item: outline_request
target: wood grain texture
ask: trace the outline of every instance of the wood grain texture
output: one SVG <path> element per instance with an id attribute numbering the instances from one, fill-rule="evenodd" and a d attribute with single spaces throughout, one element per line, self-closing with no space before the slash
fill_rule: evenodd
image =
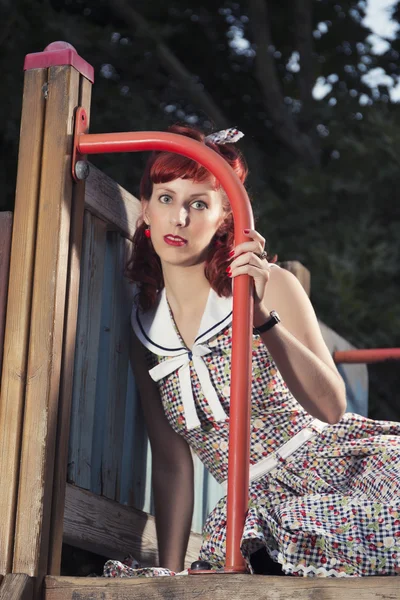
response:
<path id="1" fill-rule="evenodd" d="M 155 566 L 158 561 L 155 522 L 154 517 L 133 508 L 125 506 L 68 484 L 67 486 L 64 523 L 64 542 L 77 547 L 101 554 L 109 558 L 122 559 L 130 553 L 146 566 Z M 188 566 L 197 559 L 201 543 L 201 535 L 191 533 L 185 565 Z"/>
<path id="2" fill-rule="evenodd" d="M 21 445 L 21 431 L 26 378 L 26 368 L 29 334 L 34 258 L 36 236 L 40 173 L 42 153 L 45 101 L 42 88 L 47 79 L 47 69 L 36 69 L 25 73 L 19 149 L 17 183 L 12 240 L 6 322 L 5 327 L 3 365 L 1 380 L 0 425 L 0 515 L 0 573 L 4 574 L 11 571 L 15 520 L 16 503 Z"/>
<path id="3" fill-rule="evenodd" d="M 79 74 L 71 66 L 49 68 L 48 96 L 44 129 L 44 135 L 33 289 L 26 391 L 14 550 L 13 571 L 39 577 L 46 574 L 47 569 L 55 445 L 60 387 L 60 373 L 64 325 L 72 193 L 71 160 L 73 120 L 74 110 L 78 102 Z"/>
<path id="4" fill-rule="evenodd" d="M 399 579 L 394 577 L 348 578 L 338 579 L 324 578 L 270 577 L 255 575 L 193 575 L 176 577 L 163 577 L 155 579 L 122 579 L 114 580 L 103 578 L 92 579 L 74 578 L 46 578 L 45 583 L 44 600 L 144 600 L 163 600 L 167 599 L 182 600 L 334 600 L 341 598 L 348 600 L 400 600 Z"/>
<path id="5" fill-rule="evenodd" d="M 0 372 L 1 374 L 3 353 L 4 335 L 6 310 L 10 260 L 12 227 L 13 214 L 10 212 L 1 212 L 0 215 Z"/>
<path id="6" fill-rule="evenodd" d="M 289 271 L 295 275 L 302 285 L 306 292 L 309 297 L 310 295 L 311 277 L 310 272 L 307 268 L 298 261 L 281 261 L 277 263 L 283 268 Z"/>
<path id="7" fill-rule="evenodd" d="M 16 574 L 14 573 L 6 575 L 0 587 L 0 600 L 30 600 L 33 598 L 34 586 L 34 579 L 25 574 Z"/>
<path id="8" fill-rule="evenodd" d="M 124 446 L 125 412 L 127 385 L 127 375 L 129 359 L 129 345 L 130 307 L 124 294 L 124 271 L 126 260 L 124 239 L 116 232 L 112 232 L 111 237 L 111 242 L 113 277 L 112 286 L 113 296 L 111 306 L 108 337 L 109 337 L 107 362 L 108 374 L 106 393 L 107 414 L 101 467 L 102 477 L 102 495 L 110 499 L 120 501 L 122 459 Z"/>
<path id="9" fill-rule="evenodd" d="M 81 181 L 73 185 L 71 209 L 71 228 L 69 248 L 65 321 L 65 329 L 63 342 L 60 389 L 54 472 L 52 504 L 49 543 L 48 573 L 56 575 L 60 574 L 65 496 L 65 490 L 67 475 L 68 451 L 73 381 L 75 360 L 75 350 L 80 280 L 84 210 L 85 181 Z M 92 85 L 85 77 L 81 76 L 79 83 L 79 105 L 85 108 L 88 121 L 90 117 L 90 105 Z"/>
<path id="10" fill-rule="evenodd" d="M 85 205 L 88 210 L 108 223 L 110 228 L 119 230 L 125 237 L 132 238 L 136 228 L 137 220 L 141 212 L 140 201 L 110 178 L 92 165 L 90 165 L 90 173 L 86 183 Z"/>
<path id="11" fill-rule="evenodd" d="M 92 468 L 93 432 L 96 404 L 97 369 L 99 346 L 101 307 L 101 299 L 104 277 L 104 264 L 107 228 L 107 224 L 102 220 L 85 211 L 80 294 L 75 356 L 75 369 L 73 385 L 73 395 L 68 463 L 68 481 L 88 490 L 91 486 Z"/>

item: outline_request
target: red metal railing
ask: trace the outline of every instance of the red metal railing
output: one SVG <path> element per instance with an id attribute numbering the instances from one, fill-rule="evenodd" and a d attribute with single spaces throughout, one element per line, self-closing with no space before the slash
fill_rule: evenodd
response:
<path id="1" fill-rule="evenodd" d="M 251 348 L 253 307 L 251 279 L 247 276 L 241 276 L 235 279 L 233 306 L 233 341 L 231 373 L 231 392 L 227 503 L 227 539 L 225 572 L 242 572 L 246 570 L 240 549 L 240 545 L 248 504 L 249 460 L 251 399 Z M 75 142 L 77 155 L 154 150 L 161 150 L 178 153 L 197 161 L 210 171 L 220 182 L 227 194 L 232 207 L 235 227 L 235 245 L 247 240 L 243 230 L 247 228 L 253 228 L 253 218 L 251 206 L 246 192 L 239 179 L 229 165 L 216 153 L 205 145 L 184 136 L 161 132 L 139 132 L 96 134 L 79 133 L 79 129 L 85 122 L 85 116 L 79 108 L 77 114 L 78 131 Z M 335 363 L 368 363 L 400 357 L 400 349 L 379 349 L 375 350 L 334 351 L 333 356 Z"/>
<path id="2" fill-rule="evenodd" d="M 386 348 L 384 349 L 361 349 L 342 351 L 337 351 L 333 352 L 333 359 L 336 364 L 341 363 L 371 363 L 382 362 L 388 360 L 400 360 L 400 348 Z"/>
<path id="3" fill-rule="evenodd" d="M 250 277 L 242 275 L 235 279 L 233 298 L 233 342 L 231 372 L 230 425 L 229 444 L 227 506 L 227 539 L 225 572 L 244 572 L 246 568 L 240 549 L 240 545 L 248 504 L 250 428 L 251 353 L 253 309 L 252 284 Z M 76 117 L 78 128 L 75 143 L 77 155 L 154 150 L 161 150 L 182 154 L 200 163 L 218 179 L 228 196 L 232 207 L 235 230 L 235 245 L 240 244 L 248 239 L 242 230 L 254 227 L 252 210 L 247 193 L 236 174 L 224 159 L 211 149 L 199 142 L 182 135 L 160 132 L 139 132 L 96 134 L 78 133 L 86 117 L 79 108 Z"/>
<path id="4" fill-rule="evenodd" d="M 248 504 L 249 461 L 251 398 L 251 349 L 253 304 L 251 279 L 247 276 L 240 276 L 235 281 L 233 303 L 233 330 L 231 376 L 230 422 L 228 472 L 227 509 L 227 539 L 225 572 L 242 572 L 246 569 L 240 549 L 240 545 Z M 79 129 L 86 121 L 82 109 L 78 109 L 76 118 L 78 125 L 78 133 L 75 141 L 76 153 L 82 155 L 115 152 L 130 152 L 152 150 L 162 150 L 178 153 L 197 161 L 210 171 L 220 182 L 227 194 L 232 207 L 235 227 L 235 245 L 247 240 L 243 230 L 247 228 L 253 228 L 253 216 L 251 206 L 245 189 L 234 172 L 224 159 L 203 144 L 184 136 L 161 132 L 139 132 L 96 134 L 79 133 Z M 367 363 L 394 358 L 400 358 L 400 349 L 382 349 L 380 350 L 355 350 L 334 352 L 333 357 L 336 363 Z"/>

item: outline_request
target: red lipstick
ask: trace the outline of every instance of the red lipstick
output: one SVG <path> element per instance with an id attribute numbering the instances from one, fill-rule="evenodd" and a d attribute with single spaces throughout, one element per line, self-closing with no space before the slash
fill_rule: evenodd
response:
<path id="1" fill-rule="evenodd" d="M 187 240 L 179 236 L 174 236 L 169 234 L 165 236 L 164 235 L 164 240 L 168 245 L 180 247 L 185 245 L 187 242 Z"/>

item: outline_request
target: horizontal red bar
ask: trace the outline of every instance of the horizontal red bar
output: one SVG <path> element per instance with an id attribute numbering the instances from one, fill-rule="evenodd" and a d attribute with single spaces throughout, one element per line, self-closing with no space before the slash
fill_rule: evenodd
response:
<path id="1" fill-rule="evenodd" d="M 400 360 L 400 348 L 386 348 L 384 349 L 362 349 L 342 351 L 335 351 L 333 354 L 334 363 L 371 363 L 382 362 L 388 360 Z"/>

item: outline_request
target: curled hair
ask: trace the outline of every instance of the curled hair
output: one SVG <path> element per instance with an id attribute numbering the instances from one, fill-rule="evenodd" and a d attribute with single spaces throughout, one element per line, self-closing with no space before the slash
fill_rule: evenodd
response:
<path id="1" fill-rule="evenodd" d="M 232 292 L 232 281 L 225 271 L 230 261 L 229 254 L 234 245 L 234 230 L 233 217 L 229 201 L 219 182 L 206 168 L 189 158 L 179 154 L 162 151 L 153 151 L 148 160 L 140 184 L 140 198 L 149 201 L 153 190 L 153 184 L 169 182 L 178 178 L 189 179 L 197 183 L 201 183 L 211 180 L 215 190 L 221 189 L 223 196 L 223 204 L 226 216 L 222 224 L 215 234 L 210 244 L 205 267 L 205 275 L 211 286 L 219 296 L 229 297 Z M 141 216 L 137 224 L 137 228 L 133 237 L 133 244 L 132 255 L 127 266 L 127 277 L 139 286 L 138 303 L 141 309 L 145 311 L 153 307 L 156 301 L 158 292 L 164 287 L 164 282 L 160 259 L 154 250 L 151 240 L 145 236 L 146 225 Z M 224 158 L 236 173 L 240 180 L 244 184 L 248 171 L 244 158 L 234 144 L 227 144 L 221 145 L 205 141 L 205 134 L 194 128 L 186 126 L 174 125 L 169 128 L 168 132 L 184 135 L 207 145 Z"/>

